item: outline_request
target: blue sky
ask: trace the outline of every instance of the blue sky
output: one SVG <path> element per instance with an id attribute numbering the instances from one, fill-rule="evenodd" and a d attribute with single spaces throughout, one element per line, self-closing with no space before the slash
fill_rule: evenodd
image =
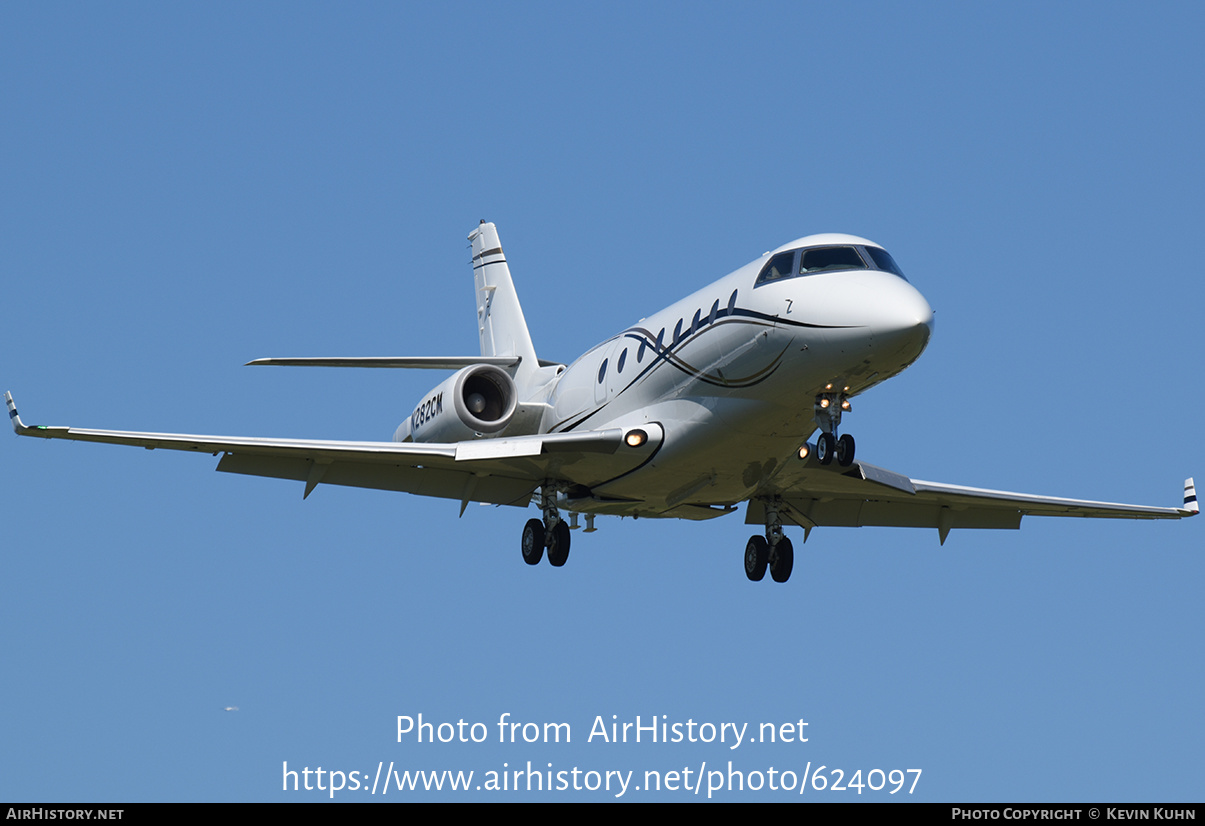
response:
<path id="1" fill-rule="evenodd" d="M 859 399 L 846 422 L 864 459 L 922 479 L 1076 497 L 1172 506 L 1187 474 L 1202 478 L 1199 265 L 1203 183 L 1201 9 L 1189 4 L 600 4 L 172 4 L 68 5 L 7 3 L 0 7 L 0 255 L 5 275 L 3 380 L 29 423 L 238 435 L 385 440 L 439 375 L 418 372 L 249 369 L 245 360 L 272 355 L 457 355 L 477 352 L 467 234 L 481 217 L 497 223 L 540 357 L 566 361 L 614 332 L 781 244 L 811 232 L 850 231 L 886 245 L 936 310 L 937 335 L 914 367 Z M 3 561 L 0 798 L 56 801 L 321 800 L 327 793 L 282 793 L 282 768 L 488 770 L 553 763 L 553 770 L 695 770 L 922 769 L 913 800 L 1201 800 L 1202 576 L 1200 524 L 1027 519 L 1019 532 L 954 532 L 943 548 L 932 531 L 819 529 L 802 545 L 788 586 L 746 582 L 740 557 L 751 529 L 736 515 L 706 524 L 602 519 L 561 570 L 523 565 L 518 544 L 525 513 L 394 494 L 322 486 L 303 503 L 299 483 L 214 474 L 210 457 L 12 438 L 3 447 Z M 808 743 L 741 745 L 586 742 L 596 716 L 623 722 L 808 723 Z M 397 742 L 397 716 L 490 725 L 487 744 Z M 498 718 L 571 724 L 571 744 L 497 744 Z M 409 799 L 513 800 L 526 792 L 414 793 Z M 611 792 L 533 793 L 538 800 L 610 799 Z M 624 800 L 690 800 L 688 792 L 628 792 Z M 801 799 L 762 788 L 715 799 Z M 808 792 L 802 799 L 857 799 L 855 792 Z M 389 801 L 358 790 L 335 799 Z"/>

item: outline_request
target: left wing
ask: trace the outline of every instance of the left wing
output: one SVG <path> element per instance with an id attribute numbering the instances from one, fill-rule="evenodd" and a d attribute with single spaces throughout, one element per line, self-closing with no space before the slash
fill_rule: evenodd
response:
<path id="1" fill-rule="evenodd" d="M 60 439 L 221 454 L 218 471 L 305 481 L 305 497 L 320 483 L 392 490 L 459 500 L 462 509 L 471 501 L 526 507 L 535 488 L 550 478 L 590 487 L 632 470 L 650 459 L 660 447 L 664 435 L 659 425 L 643 425 L 644 438 L 633 448 L 625 437 L 632 431 L 621 428 L 448 443 L 330 441 L 139 432 L 24 425 L 8 392 L 5 398 L 13 428 L 18 435 L 52 439 Z"/>
<path id="2" fill-rule="evenodd" d="M 937 528 L 942 544 L 952 528 L 979 528 L 1018 529 L 1023 515 L 1150 519 L 1177 519 L 1194 515 L 1199 511 L 1192 478 L 1185 480 L 1183 507 L 1156 507 L 1062 498 L 969 487 L 919 480 L 857 460 L 849 467 L 819 465 L 812 450 L 807 459 L 794 463 L 774 484 L 784 506 L 779 511 L 783 519 L 808 529 L 817 526 L 885 526 Z M 750 525 L 764 522 L 762 504 L 751 499 L 746 521 Z"/>

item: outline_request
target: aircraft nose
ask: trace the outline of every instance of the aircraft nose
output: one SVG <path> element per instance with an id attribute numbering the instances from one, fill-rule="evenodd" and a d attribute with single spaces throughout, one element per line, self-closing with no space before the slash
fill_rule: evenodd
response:
<path id="1" fill-rule="evenodd" d="M 933 332 L 935 324 L 933 310 L 922 294 L 907 282 L 898 279 L 878 295 L 873 314 L 874 320 L 871 325 L 875 348 L 900 354 L 909 363 L 917 358 L 924 350 Z"/>

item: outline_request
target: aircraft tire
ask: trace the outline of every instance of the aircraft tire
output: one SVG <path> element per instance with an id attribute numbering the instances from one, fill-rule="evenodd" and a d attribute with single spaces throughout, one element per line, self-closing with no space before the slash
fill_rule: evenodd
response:
<path id="1" fill-rule="evenodd" d="M 790 577 L 793 567 L 793 545 L 789 539 L 783 535 L 770 553 L 769 567 L 772 579 L 776 582 L 785 583 Z"/>
<path id="2" fill-rule="evenodd" d="M 817 459 L 821 465 L 828 465 L 832 462 L 836 448 L 836 442 L 831 433 L 822 433 L 817 440 L 816 453 Z"/>
<path id="3" fill-rule="evenodd" d="M 543 555 L 545 534 L 543 522 L 538 519 L 530 519 L 525 525 L 522 535 L 522 552 L 524 561 L 530 565 L 538 565 Z"/>
<path id="4" fill-rule="evenodd" d="M 836 457 L 840 466 L 847 467 L 853 463 L 855 452 L 855 442 L 853 437 L 849 434 L 844 434 L 837 440 L 836 451 Z"/>
<path id="5" fill-rule="evenodd" d="M 765 537 L 758 535 L 754 535 L 749 540 L 746 547 L 744 558 L 744 565 L 747 578 L 752 581 L 761 581 L 764 577 L 769 559 L 769 547 Z"/>
<path id="6" fill-rule="evenodd" d="M 555 567 L 560 567 L 565 564 L 569 556 L 571 535 L 569 526 L 562 520 L 556 522 L 551 532 L 551 541 L 548 548 L 548 561 Z"/>

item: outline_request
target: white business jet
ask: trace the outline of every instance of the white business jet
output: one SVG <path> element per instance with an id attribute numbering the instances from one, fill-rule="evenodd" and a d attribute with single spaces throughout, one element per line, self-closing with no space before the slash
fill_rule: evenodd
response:
<path id="1" fill-rule="evenodd" d="M 565 565 L 579 514 L 591 533 L 596 515 L 703 520 L 723 516 L 747 501 L 746 522 L 765 526 L 747 542 L 743 562 L 748 579 L 787 581 L 793 568 L 793 547 L 782 526 L 816 527 L 877 525 L 936 528 L 942 543 L 953 528 L 1018 528 L 1024 515 L 1176 519 L 1199 512 L 1192 480 L 1186 480 L 1182 508 L 1162 508 L 1038 496 L 920 481 L 855 459 L 855 439 L 838 430 L 852 398 L 905 369 L 921 355 L 933 330 L 933 310 L 886 250 L 867 239 L 841 234 L 812 235 L 784 245 L 587 351 L 569 366 L 537 358 L 494 224 L 483 222 L 469 235 L 475 281 L 480 357 L 264 358 L 251 365 L 278 365 L 439 369 L 457 371 L 422 398 L 388 443 L 227 437 L 26 426 L 6 393 L 10 417 L 17 434 L 222 454 L 216 470 L 302 481 L 306 497 L 321 483 L 393 490 L 458 500 L 462 514 L 469 501 L 527 507 L 535 498 L 543 516 L 525 523 L 521 552 L 527 564 L 539 564 L 546 548 L 552 566 Z"/>

